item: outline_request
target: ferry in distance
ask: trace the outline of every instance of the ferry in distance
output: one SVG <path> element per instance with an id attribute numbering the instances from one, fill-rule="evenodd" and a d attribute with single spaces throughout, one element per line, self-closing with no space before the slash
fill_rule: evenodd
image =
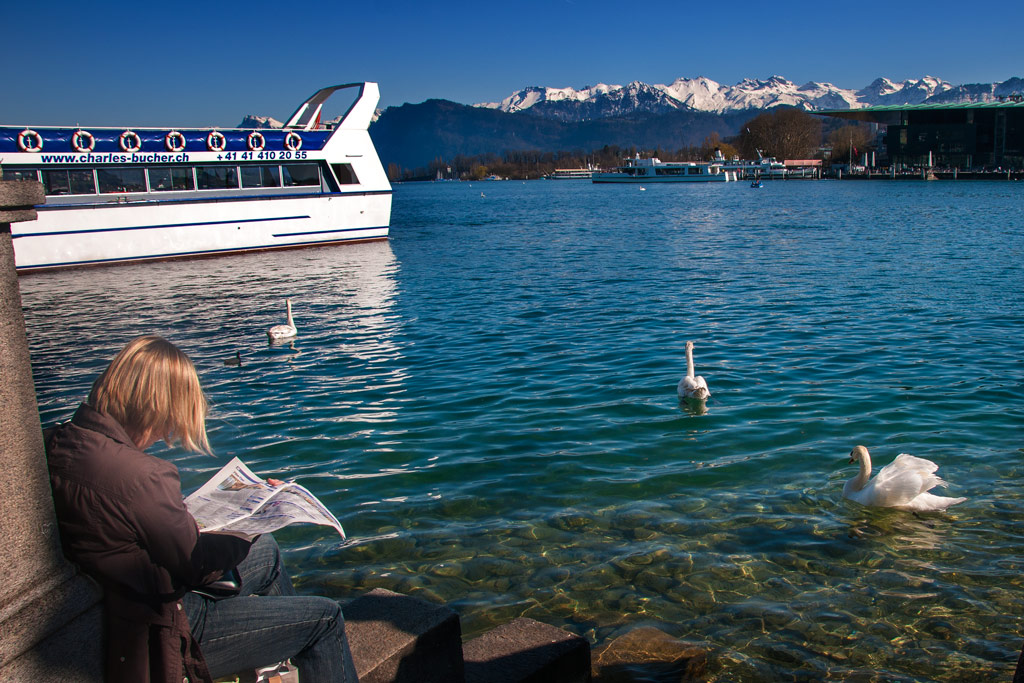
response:
<path id="1" fill-rule="evenodd" d="M 393 191 L 367 131 L 380 96 L 377 83 L 367 82 L 326 87 L 316 92 L 278 129 L 186 129 L 0 126 L 0 168 L 3 180 L 39 180 L 45 188 L 46 203 L 37 207 L 38 220 L 11 224 L 16 269 L 26 271 L 384 239 L 388 237 Z M 354 93 L 352 105 L 336 123 L 320 124 L 324 103 L 339 89 Z"/>
<path id="2" fill-rule="evenodd" d="M 556 169 L 545 178 L 554 179 L 591 179 L 594 171 L 589 168 L 576 168 L 572 169 Z"/>
<path id="3" fill-rule="evenodd" d="M 737 180 L 735 172 L 723 169 L 720 163 L 663 162 L 656 158 L 640 158 L 638 153 L 634 159 L 625 159 L 625 164 L 604 172 L 594 172 L 591 178 L 593 183 L 627 183 L 698 182 L 725 182 Z"/>
<path id="4" fill-rule="evenodd" d="M 786 178 L 787 170 L 784 164 L 773 157 L 764 157 L 758 149 L 758 160 L 742 160 L 737 157 L 728 160 L 722 155 L 721 151 L 716 149 L 713 162 L 721 165 L 724 170 L 735 172 L 737 179 L 744 178 L 756 178 L 773 179 Z"/>

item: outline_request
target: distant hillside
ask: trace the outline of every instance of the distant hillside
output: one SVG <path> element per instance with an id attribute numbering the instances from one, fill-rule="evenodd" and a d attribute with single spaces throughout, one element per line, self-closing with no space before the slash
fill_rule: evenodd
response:
<path id="1" fill-rule="evenodd" d="M 394 163 L 406 169 L 422 167 L 439 157 L 449 160 L 457 155 L 500 154 L 507 150 L 592 150 L 608 145 L 635 146 L 651 149 L 659 147 L 674 150 L 690 145 L 700 145 L 709 134 L 733 135 L 750 116 L 749 112 L 720 115 L 706 112 L 672 111 L 661 114 L 639 112 L 628 115 L 575 122 L 569 122 L 535 116 L 523 116 L 441 100 L 429 100 L 421 104 L 408 104 L 384 110 L 369 131 L 384 166 Z"/>

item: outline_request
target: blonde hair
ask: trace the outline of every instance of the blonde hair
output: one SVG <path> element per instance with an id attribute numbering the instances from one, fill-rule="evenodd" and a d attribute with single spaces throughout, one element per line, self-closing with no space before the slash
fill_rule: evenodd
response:
<path id="1" fill-rule="evenodd" d="M 178 441 L 187 450 L 211 454 L 205 426 L 208 405 L 192 361 L 173 344 L 158 336 L 148 335 L 133 339 L 115 356 L 108 367 L 94 382 L 88 400 L 93 408 L 117 420 L 136 443 L 147 437 L 161 439 L 170 445 Z"/>

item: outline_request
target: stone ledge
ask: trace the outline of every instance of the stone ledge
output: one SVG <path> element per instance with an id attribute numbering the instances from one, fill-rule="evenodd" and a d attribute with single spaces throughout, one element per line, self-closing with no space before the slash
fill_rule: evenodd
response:
<path id="1" fill-rule="evenodd" d="M 561 629 L 525 617 L 521 617 L 498 627 L 464 644 L 465 677 L 466 683 L 545 683 L 551 681 L 561 683 L 585 683 L 590 680 L 590 647 L 586 640 Z"/>
<path id="2" fill-rule="evenodd" d="M 35 220 L 37 216 L 35 206 L 44 204 L 46 199 L 42 184 L 37 181 L 0 181 L 0 224 Z"/>
<path id="3" fill-rule="evenodd" d="M 464 678 L 461 645 L 461 625 L 457 614 L 448 607 L 378 588 L 343 606 L 347 638 L 361 683 L 435 683 L 462 682 Z"/>

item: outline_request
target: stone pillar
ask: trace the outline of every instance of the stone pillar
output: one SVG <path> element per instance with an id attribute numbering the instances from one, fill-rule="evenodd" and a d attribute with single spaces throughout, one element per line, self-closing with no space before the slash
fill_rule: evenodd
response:
<path id="1" fill-rule="evenodd" d="M 36 219 L 34 206 L 46 202 L 42 187 L 39 182 L 0 181 L 0 474 L 0 537 L 2 541 L 3 576 L 0 592 L 0 680 L 44 682 L 102 681 L 102 622 L 98 588 L 64 559 L 60 548 L 31 369 L 10 227 L 10 223 Z"/>

